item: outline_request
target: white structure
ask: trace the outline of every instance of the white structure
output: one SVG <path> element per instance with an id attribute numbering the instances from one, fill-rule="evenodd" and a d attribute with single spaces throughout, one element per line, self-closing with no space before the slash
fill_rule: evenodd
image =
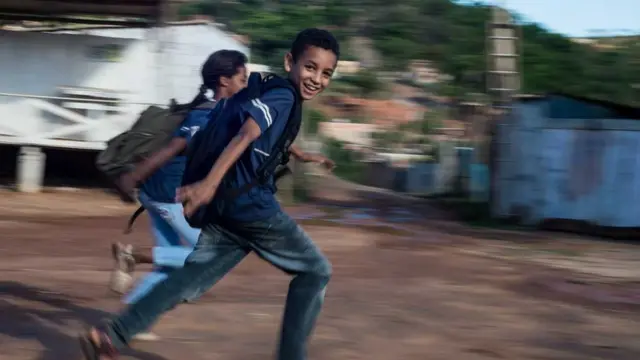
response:
<path id="1" fill-rule="evenodd" d="M 361 146 L 372 146 L 371 133 L 378 131 L 378 127 L 374 124 L 356 123 L 347 122 L 340 119 L 336 119 L 330 122 L 320 122 L 318 131 L 320 135 L 338 140 L 344 142 Z"/>
<path id="2" fill-rule="evenodd" d="M 248 65 L 247 63 L 247 71 L 250 72 L 254 72 L 267 73 L 272 72 L 271 68 L 269 66 L 262 64 L 249 63 Z"/>
<path id="3" fill-rule="evenodd" d="M 235 49 L 249 55 L 249 49 L 219 25 L 201 21 L 170 23 L 164 28 L 146 29 L 106 26 L 34 31 L 0 31 L 0 132 L 0 143 L 31 147 L 29 151 L 32 159 L 41 158 L 33 155 L 33 147 L 56 147 L 95 150 L 103 149 L 107 140 L 129 128 L 141 110 L 151 104 L 166 105 L 172 97 L 179 102 L 189 102 L 195 95 L 201 82 L 200 66 L 212 52 L 222 49 Z"/>

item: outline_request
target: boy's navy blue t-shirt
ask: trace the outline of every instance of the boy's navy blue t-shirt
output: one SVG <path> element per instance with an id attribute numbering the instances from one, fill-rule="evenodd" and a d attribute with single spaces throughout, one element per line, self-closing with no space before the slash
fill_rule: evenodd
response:
<path id="1" fill-rule="evenodd" d="M 284 130 L 294 103 L 294 96 L 291 91 L 286 89 L 276 88 L 265 93 L 260 98 L 248 100 L 241 105 L 242 110 L 237 116 L 237 121 L 243 124 L 249 116 L 253 118 L 261 129 L 261 134 L 250 146 L 242 157 L 228 172 L 225 179 L 232 188 L 240 187 L 256 178 L 256 171 L 265 160 L 270 156 L 277 141 Z M 250 222 L 264 220 L 276 214 L 280 209 L 279 203 L 275 197 L 276 188 L 272 178 L 265 186 L 255 186 L 249 191 L 231 200 L 226 200 L 221 196 L 225 188 L 219 188 L 216 194 L 212 208 L 217 209 L 211 220 L 221 219 L 237 222 Z"/>
<path id="2" fill-rule="evenodd" d="M 164 203 L 175 203 L 176 191 L 181 185 L 182 179 L 186 164 L 186 156 L 182 155 L 176 156 L 156 171 L 139 186 L 151 200 Z M 210 118 L 209 113 L 213 110 L 209 109 L 196 109 L 189 112 L 179 128 L 174 132 L 173 137 L 180 137 L 186 139 L 188 144 L 196 133 L 199 130 L 205 127 Z"/>

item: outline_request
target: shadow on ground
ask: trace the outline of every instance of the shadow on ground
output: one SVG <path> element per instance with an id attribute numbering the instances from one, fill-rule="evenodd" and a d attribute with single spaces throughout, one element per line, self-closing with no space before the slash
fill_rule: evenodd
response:
<path id="1" fill-rule="evenodd" d="M 37 360 L 53 360 L 81 358 L 76 335 L 79 331 L 87 327 L 109 317 L 108 313 L 100 310 L 78 305 L 84 299 L 70 298 L 62 294 L 56 293 L 46 289 L 34 287 L 11 281 L 1 281 L 0 286 L 0 335 L 22 340 L 35 340 L 41 344 L 43 351 Z M 130 357 L 141 360 L 166 360 L 166 358 L 150 353 L 132 350 L 126 353 Z"/>

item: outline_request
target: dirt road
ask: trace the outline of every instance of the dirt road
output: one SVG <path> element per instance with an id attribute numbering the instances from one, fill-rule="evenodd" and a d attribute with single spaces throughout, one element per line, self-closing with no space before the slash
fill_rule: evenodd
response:
<path id="1" fill-rule="evenodd" d="M 382 220 L 375 209 L 306 206 L 289 208 L 334 263 L 334 277 L 328 289 L 325 306 L 312 341 L 310 360 L 389 360 L 577 359 L 640 360 L 640 247 L 548 234 L 533 237 L 515 233 L 474 237 L 450 230 L 461 226 L 430 218 L 424 211 L 387 208 Z M 87 324 L 97 321 L 119 308 L 118 300 L 106 288 L 110 268 L 109 243 L 118 240 L 148 245 L 146 218 L 138 223 L 133 234 L 123 235 L 121 230 L 133 208 L 124 206 L 105 194 L 81 192 L 23 195 L 0 192 L 0 344 L 2 360 L 34 359 L 43 360 L 80 359 L 73 336 Z M 124 359 L 162 360 L 183 359 L 270 359 L 274 351 L 288 278 L 254 257 L 250 257 L 197 303 L 182 306 L 164 316 L 154 329 L 165 341 L 139 344 Z"/>

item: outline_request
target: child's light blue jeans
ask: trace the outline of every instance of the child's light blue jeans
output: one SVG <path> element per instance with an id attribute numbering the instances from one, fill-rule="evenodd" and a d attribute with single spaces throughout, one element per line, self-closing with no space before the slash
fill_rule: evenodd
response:
<path id="1" fill-rule="evenodd" d="M 158 283 L 167 278 L 168 273 L 177 268 L 183 267 L 187 258 L 196 244 L 201 230 L 190 227 L 183 215 L 183 206 L 179 203 L 164 203 L 151 200 L 148 195 L 140 190 L 139 199 L 149 215 L 151 222 L 151 229 L 155 244 L 152 251 L 154 266 L 153 271 L 143 276 L 132 290 L 124 297 L 123 302 L 127 304 L 135 302 L 147 293 Z M 202 294 L 197 288 L 186 294 L 185 298 L 191 300 Z"/>

